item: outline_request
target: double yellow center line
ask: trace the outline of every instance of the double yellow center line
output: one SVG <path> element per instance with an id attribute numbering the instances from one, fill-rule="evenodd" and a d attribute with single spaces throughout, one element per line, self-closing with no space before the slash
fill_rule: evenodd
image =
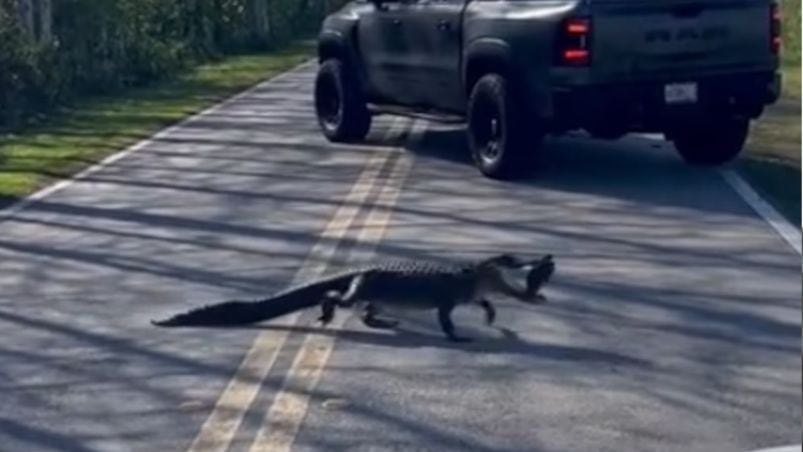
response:
<path id="1" fill-rule="evenodd" d="M 189 452 L 223 452 L 227 450 L 287 339 L 289 327 L 298 323 L 301 313 L 294 313 L 273 321 L 280 328 L 263 331 L 257 336 L 231 380 L 217 401 L 212 411 L 189 448 Z M 290 450 L 308 407 L 310 394 L 316 386 L 334 346 L 334 337 L 310 334 L 305 339 L 281 387 L 268 411 L 265 422 L 260 428 L 249 451 L 254 452 Z M 322 275 L 333 258 L 340 242 L 349 230 L 379 181 L 383 168 L 399 149 L 389 152 L 380 150 L 372 155 L 349 193 L 330 221 L 291 282 L 296 284 Z M 412 164 L 410 156 L 400 156 L 384 181 L 381 190 L 358 234 L 358 249 L 349 256 L 351 260 L 363 260 L 370 257 L 383 237 L 393 209 Z M 409 145 L 420 139 L 425 129 L 423 122 L 415 122 L 407 140 Z M 384 135 L 387 141 L 403 132 L 405 121 L 397 119 Z M 339 329 L 348 317 L 341 315 L 331 324 L 331 328 Z"/>

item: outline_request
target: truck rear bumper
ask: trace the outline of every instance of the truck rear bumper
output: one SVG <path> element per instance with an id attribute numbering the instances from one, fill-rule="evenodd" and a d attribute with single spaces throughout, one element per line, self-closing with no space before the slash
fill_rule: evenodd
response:
<path id="1" fill-rule="evenodd" d="M 733 75 L 692 78 L 678 82 L 693 84 L 696 99 L 685 103 L 672 103 L 667 100 L 665 89 L 669 82 L 663 81 L 653 81 L 591 85 L 559 88 L 552 92 L 552 109 L 555 128 L 564 130 L 604 126 L 633 131 L 660 131 L 669 123 L 692 118 L 696 116 L 718 115 L 745 116 L 754 119 L 762 114 L 764 106 L 775 102 L 780 95 L 781 75 L 775 72 L 757 72 Z"/>

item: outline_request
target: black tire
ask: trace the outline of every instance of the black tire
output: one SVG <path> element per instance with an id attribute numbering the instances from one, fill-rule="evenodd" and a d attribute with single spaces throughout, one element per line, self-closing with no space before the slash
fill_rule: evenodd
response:
<path id="1" fill-rule="evenodd" d="M 473 87 L 468 106 L 468 143 L 475 164 L 485 176 L 496 179 L 510 179 L 524 174 L 533 168 L 535 161 L 535 152 L 543 137 L 541 132 L 527 131 L 528 127 L 534 130 L 532 125 L 528 123 L 530 117 L 511 91 L 509 81 L 499 74 L 488 74 L 479 79 Z"/>
<path id="2" fill-rule="evenodd" d="M 335 59 L 330 59 L 323 62 L 319 69 L 315 83 L 315 103 L 316 113 L 320 128 L 328 140 L 335 142 L 353 142 L 363 140 L 369 132 L 371 123 L 371 116 L 368 110 L 359 85 L 356 78 L 351 71 L 347 69 L 342 61 Z"/>
<path id="3" fill-rule="evenodd" d="M 677 126 L 670 131 L 667 135 L 673 142 L 680 155 L 688 164 L 700 166 L 715 166 L 722 165 L 736 158 L 744 147 L 749 131 L 749 120 L 740 118 L 725 118 L 713 120 L 703 120 L 695 124 L 690 123 Z"/>

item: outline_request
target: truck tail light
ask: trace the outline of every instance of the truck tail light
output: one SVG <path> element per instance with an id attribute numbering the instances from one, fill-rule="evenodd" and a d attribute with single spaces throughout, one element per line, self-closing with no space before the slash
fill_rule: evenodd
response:
<path id="1" fill-rule="evenodd" d="M 770 37 L 771 41 L 770 44 L 772 52 L 777 55 L 780 53 L 782 45 L 782 14 L 778 2 L 772 2 L 770 10 Z"/>
<path id="2" fill-rule="evenodd" d="M 591 62 L 591 48 L 590 44 L 592 28 L 591 19 L 582 17 L 568 18 L 562 23 L 557 41 L 558 45 L 557 52 L 557 59 L 559 64 L 569 66 L 588 66 Z"/>

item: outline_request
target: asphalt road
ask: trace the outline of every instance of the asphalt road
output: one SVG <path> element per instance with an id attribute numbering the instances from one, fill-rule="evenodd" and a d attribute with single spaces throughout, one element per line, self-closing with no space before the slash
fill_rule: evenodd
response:
<path id="1" fill-rule="evenodd" d="M 685 167 L 667 144 L 639 137 L 607 143 L 576 136 L 547 141 L 540 172 L 524 182 L 496 182 L 484 178 L 468 163 L 462 129 L 387 117 L 378 118 L 366 145 L 338 146 L 326 143 L 316 128 L 310 100 L 314 66 L 307 65 L 155 138 L 138 149 L 0 221 L 0 451 L 27 451 L 356 450 L 505 451 L 742 451 L 801 442 L 801 257 L 727 185 L 717 171 Z M 478 257 L 501 252 L 555 255 L 559 267 L 544 306 L 529 306 L 502 299 L 496 327 L 483 326 L 481 313 L 467 308 L 455 316 L 459 330 L 477 339 L 469 345 L 445 342 L 431 312 L 399 312 L 403 324 L 395 331 L 372 331 L 343 311 L 336 325 L 323 330 L 313 323 L 314 311 L 249 328 L 164 330 L 151 327 L 149 320 L 221 299 L 258 297 L 348 262 L 381 257 L 445 259 Z"/>

